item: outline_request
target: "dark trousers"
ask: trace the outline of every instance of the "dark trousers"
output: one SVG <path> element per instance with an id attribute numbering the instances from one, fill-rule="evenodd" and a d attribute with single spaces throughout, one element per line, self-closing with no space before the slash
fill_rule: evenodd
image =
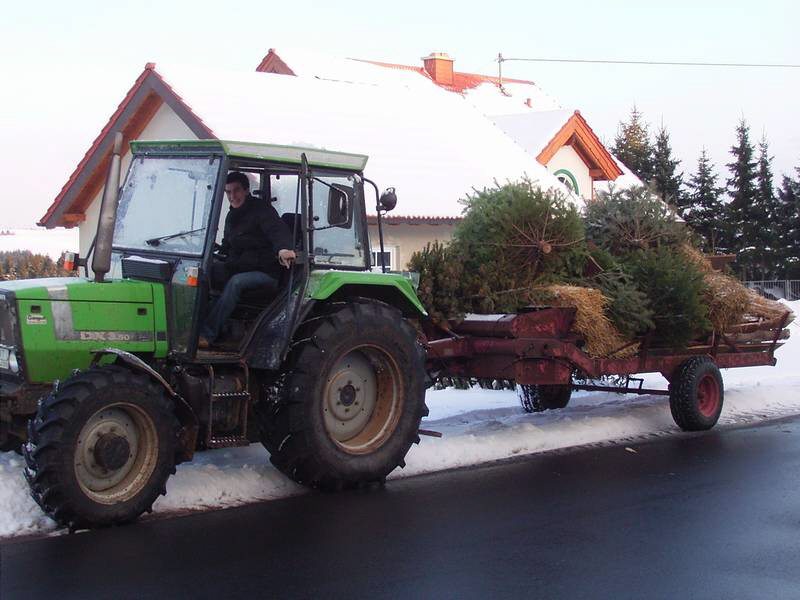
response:
<path id="1" fill-rule="evenodd" d="M 278 283 L 274 278 L 265 273 L 257 271 L 250 271 L 236 274 L 230 277 L 225 284 L 222 293 L 212 305 L 200 329 L 200 335 L 204 337 L 210 342 L 216 341 L 225 323 L 238 303 L 243 292 L 255 289 L 262 290 L 266 292 L 277 289 Z"/>

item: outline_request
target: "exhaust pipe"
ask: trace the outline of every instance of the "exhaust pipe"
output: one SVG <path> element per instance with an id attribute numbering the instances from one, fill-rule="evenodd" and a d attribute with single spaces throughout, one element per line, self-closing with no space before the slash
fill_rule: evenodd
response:
<path id="1" fill-rule="evenodd" d="M 96 282 L 101 283 L 105 282 L 104 276 L 110 271 L 111 263 L 111 255 L 119 192 L 123 137 L 121 132 L 116 132 L 114 140 L 108 174 L 105 185 L 97 228 L 95 251 L 92 262 L 92 269 L 94 273 Z"/>

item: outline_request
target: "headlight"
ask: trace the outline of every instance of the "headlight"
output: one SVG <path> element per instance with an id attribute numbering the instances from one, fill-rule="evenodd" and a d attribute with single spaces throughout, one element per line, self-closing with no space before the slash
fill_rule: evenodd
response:
<path id="1" fill-rule="evenodd" d="M 15 352 L 11 351 L 8 358 L 8 363 L 10 370 L 14 373 L 19 373 L 19 364 Z"/>

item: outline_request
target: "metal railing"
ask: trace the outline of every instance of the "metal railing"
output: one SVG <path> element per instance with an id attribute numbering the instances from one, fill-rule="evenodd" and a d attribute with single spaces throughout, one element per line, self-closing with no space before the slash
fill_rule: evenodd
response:
<path id="1" fill-rule="evenodd" d="M 762 280 L 760 281 L 745 281 L 744 283 L 747 287 L 756 291 L 763 296 L 771 299 L 800 300 L 800 280 Z"/>

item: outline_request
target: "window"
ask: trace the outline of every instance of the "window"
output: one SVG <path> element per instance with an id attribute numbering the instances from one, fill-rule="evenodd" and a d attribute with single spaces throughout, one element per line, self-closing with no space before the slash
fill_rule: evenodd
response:
<path id="1" fill-rule="evenodd" d="M 365 244 L 362 240 L 363 225 L 360 206 L 360 190 L 351 177 L 333 176 L 314 177 L 312 192 L 314 225 L 313 238 L 314 265 L 336 267 L 359 267 L 363 269 L 366 265 Z M 341 190 L 347 190 L 352 202 L 353 220 L 348 228 L 328 224 L 328 210 L 330 185 L 334 185 Z"/>
<path id="2" fill-rule="evenodd" d="M 199 255 L 203 250 L 220 162 L 218 158 L 138 157 L 133 161 L 126 181 L 121 191 L 114 234 L 114 246 L 118 248 Z"/>
<path id="3" fill-rule="evenodd" d="M 380 272 L 382 264 L 385 264 L 387 270 L 393 271 L 397 269 L 396 260 L 396 248 L 384 246 L 384 251 L 382 255 L 379 248 L 371 251 L 371 264 L 372 270 Z M 383 258 L 384 263 L 381 262 L 381 258 Z"/>
<path id="4" fill-rule="evenodd" d="M 568 187 L 569 190 L 576 194 L 580 194 L 576 178 L 572 173 L 565 169 L 558 169 L 554 174 L 557 178 L 561 182 Z"/>

